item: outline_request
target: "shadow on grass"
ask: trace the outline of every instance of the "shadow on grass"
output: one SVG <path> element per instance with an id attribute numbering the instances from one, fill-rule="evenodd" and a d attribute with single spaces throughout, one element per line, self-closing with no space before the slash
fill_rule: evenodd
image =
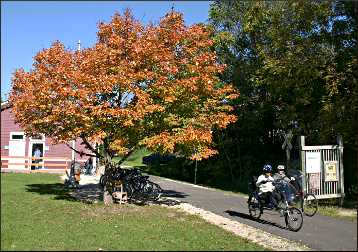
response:
<path id="1" fill-rule="evenodd" d="M 258 223 L 269 225 L 283 229 L 288 230 L 289 230 L 288 228 L 280 225 L 276 223 L 268 221 L 261 219 L 253 219 L 250 215 L 243 213 L 238 212 L 230 210 L 227 210 L 223 212 L 225 212 L 229 214 L 230 216 L 234 216 L 237 217 L 254 221 Z"/>
<path id="2" fill-rule="evenodd" d="M 103 191 L 101 187 L 97 184 L 90 184 L 82 185 L 77 189 L 71 189 L 67 188 L 61 183 L 53 183 L 49 184 L 30 184 L 26 185 L 26 191 L 29 192 L 37 193 L 41 195 L 55 195 L 54 199 L 58 200 L 77 201 L 89 204 L 103 202 Z M 129 200 L 129 203 L 140 205 L 154 204 L 157 205 L 166 205 L 171 206 L 176 205 L 180 203 L 179 201 L 171 198 L 184 198 L 189 195 L 182 192 L 171 190 L 163 190 L 162 197 L 158 200 L 144 200 L 138 199 Z"/>
<path id="3" fill-rule="evenodd" d="M 77 199 L 73 197 L 70 193 L 71 193 L 71 189 L 66 189 L 62 183 L 53 183 L 49 184 L 30 184 L 26 185 L 26 191 L 29 192 L 37 193 L 41 195 L 54 195 L 56 200 L 60 200 L 77 201 Z"/>

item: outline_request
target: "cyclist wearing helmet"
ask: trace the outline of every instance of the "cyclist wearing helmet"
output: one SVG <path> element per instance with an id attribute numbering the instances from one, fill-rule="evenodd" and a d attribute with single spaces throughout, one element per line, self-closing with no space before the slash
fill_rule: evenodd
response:
<path id="1" fill-rule="evenodd" d="M 293 177 L 289 178 L 285 173 L 285 166 L 283 165 L 278 165 L 277 168 L 277 173 L 275 173 L 273 177 L 275 181 L 283 180 L 287 182 L 290 182 L 292 180 L 296 180 Z"/>
<path id="2" fill-rule="evenodd" d="M 294 177 L 290 177 L 290 179 L 285 173 L 285 166 L 283 165 L 278 165 L 277 168 L 277 173 L 275 173 L 273 177 L 275 182 L 282 180 L 286 181 L 287 182 L 292 184 L 293 185 L 296 192 L 294 193 L 297 193 L 298 187 L 299 189 L 298 184 Z"/>
<path id="3" fill-rule="evenodd" d="M 263 204 L 267 203 L 271 201 L 276 209 L 277 207 L 278 209 L 277 201 L 275 198 L 281 197 L 279 195 L 275 195 L 273 191 L 274 191 L 275 188 L 273 184 L 274 180 L 272 176 L 271 175 L 272 170 L 272 166 L 268 164 L 265 164 L 263 168 L 263 174 L 258 177 L 256 184 L 257 187 L 259 187 L 259 195 L 262 200 Z"/>

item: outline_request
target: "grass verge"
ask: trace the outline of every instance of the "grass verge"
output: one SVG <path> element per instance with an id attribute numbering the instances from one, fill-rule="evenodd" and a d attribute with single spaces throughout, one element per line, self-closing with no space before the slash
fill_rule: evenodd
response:
<path id="1" fill-rule="evenodd" d="M 1 181 L 1 250 L 136 250 L 264 250 L 264 248 L 206 222 L 197 216 L 189 215 L 179 211 L 159 206 L 118 205 L 108 206 L 101 204 L 87 204 L 74 200 L 60 182 L 58 175 L 48 174 L 6 174 L 2 173 Z"/>
<path id="2" fill-rule="evenodd" d="M 357 221 L 357 210 L 344 208 L 339 207 L 335 206 L 319 206 L 318 210 L 318 214 L 324 215 L 347 220 L 353 221 Z"/>
<path id="3" fill-rule="evenodd" d="M 347 220 L 353 221 L 357 221 L 357 202 L 351 199 L 345 198 L 344 200 L 343 207 L 338 207 L 338 200 L 336 199 L 329 199 L 321 200 L 319 201 L 318 214 L 324 215 Z"/>

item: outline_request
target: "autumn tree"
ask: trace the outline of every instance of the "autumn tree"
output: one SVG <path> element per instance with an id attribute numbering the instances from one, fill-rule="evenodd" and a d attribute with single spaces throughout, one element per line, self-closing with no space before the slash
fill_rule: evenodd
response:
<path id="1" fill-rule="evenodd" d="M 224 85 L 217 76 L 226 66 L 218 63 L 216 55 L 212 48 L 213 42 L 210 38 L 210 31 L 202 24 L 193 25 L 189 27 L 185 26 L 182 14 L 173 11 L 164 16 L 157 25 L 151 24 L 144 26 L 134 18 L 128 9 L 123 15 L 116 13 L 109 23 L 99 23 L 96 44 L 80 51 L 71 51 L 58 41 L 49 48 L 37 53 L 34 59 L 33 67 L 28 73 L 22 69 L 16 70 L 13 76 L 10 100 L 16 120 L 28 134 L 44 133 L 56 142 L 66 142 L 80 137 L 89 150 L 87 154 L 99 156 L 101 154 L 91 147 L 91 141 L 103 144 L 106 162 L 110 162 L 115 152 L 127 156 L 135 149 L 141 146 L 162 153 L 176 153 L 195 160 L 205 159 L 217 153 L 212 144 L 212 131 L 216 128 L 224 128 L 238 118 L 229 112 L 233 109 L 229 102 L 239 96 L 238 92 L 230 85 Z"/>

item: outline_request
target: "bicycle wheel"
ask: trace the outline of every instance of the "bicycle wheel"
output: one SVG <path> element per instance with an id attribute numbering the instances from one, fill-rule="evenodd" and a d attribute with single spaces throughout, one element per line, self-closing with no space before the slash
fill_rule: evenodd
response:
<path id="1" fill-rule="evenodd" d="M 144 188 L 144 193 L 148 194 L 149 197 L 153 200 L 158 200 L 160 198 L 162 191 L 161 187 L 157 184 L 153 182 L 149 181 L 148 180 Z"/>
<path id="2" fill-rule="evenodd" d="M 134 191 L 132 186 L 131 185 L 128 181 L 124 181 L 123 186 L 123 190 L 128 193 L 127 194 L 128 199 L 131 199 L 133 195 Z"/>
<path id="3" fill-rule="evenodd" d="M 248 199 L 250 199 L 248 202 L 249 213 L 250 215 L 253 219 L 259 219 L 261 215 L 260 206 L 260 202 L 254 197 L 252 196 Z"/>
<path id="4" fill-rule="evenodd" d="M 286 224 L 291 231 L 295 231 L 295 232 L 299 231 L 302 227 L 303 223 L 303 218 L 302 211 L 299 209 L 295 207 L 293 207 L 288 209 L 287 209 L 285 213 L 285 220 Z"/>
<path id="5" fill-rule="evenodd" d="M 303 203 L 302 209 L 305 215 L 311 217 L 315 215 L 318 209 L 318 201 L 315 196 L 314 194 L 306 194 L 304 198 Z"/>
<path id="6" fill-rule="evenodd" d="M 100 178 L 99 182 L 102 187 L 104 187 L 105 183 L 106 183 L 106 179 L 103 173 Z"/>

